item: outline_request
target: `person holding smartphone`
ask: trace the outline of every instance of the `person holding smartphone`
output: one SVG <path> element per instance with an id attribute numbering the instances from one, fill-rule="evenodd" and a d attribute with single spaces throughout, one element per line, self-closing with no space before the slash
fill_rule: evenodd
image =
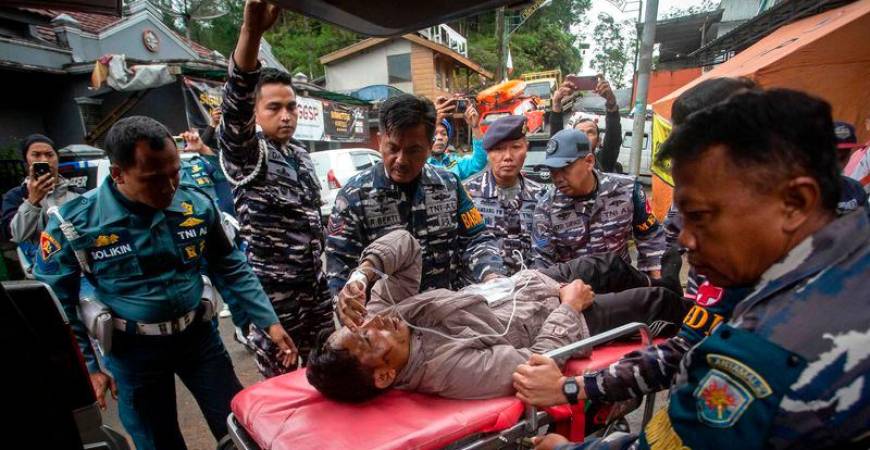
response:
<path id="1" fill-rule="evenodd" d="M 52 139 L 40 134 L 32 134 L 24 139 L 21 145 L 22 157 L 26 164 L 27 176 L 21 185 L 6 192 L 3 197 L 2 208 L 2 220 L 3 232 L 19 245 L 31 262 L 38 245 L 39 236 L 47 221 L 47 210 L 53 206 L 59 206 L 79 196 L 82 190 L 70 184 L 68 180 L 58 175 L 58 155 Z"/>
<path id="2" fill-rule="evenodd" d="M 614 94 L 608 81 L 604 79 L 603 75 L 589 76 L 577 76 L 569 75 L 552 96 L 552 110 L 549 115 L 550 135 L 551 137 L 564 128 L 564 114 L 562 110 L 562 100 L 576 91 L 591 91 L 605 99 L 605 133 L 602 140 L 600 129 L 597 122 L 588 118 L 580 119 L 572 127 L 585 133 L 596 157 L 596 168 L 603 172 L 617 172 L 617 162 L 623 138 L 618 105 Z"/>

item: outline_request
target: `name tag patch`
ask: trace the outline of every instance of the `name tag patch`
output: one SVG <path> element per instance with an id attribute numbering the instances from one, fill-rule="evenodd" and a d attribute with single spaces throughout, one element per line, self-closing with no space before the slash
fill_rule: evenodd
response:
<path id="1" fill-rule="evenodd" d="M 93 262 L 97 262 L 112 259 L 133 253 L 134 249 L 128 232 L 123 231 L 115 232 L 99 234 L 94 240 L 93 247 L 88 251 Z"/>

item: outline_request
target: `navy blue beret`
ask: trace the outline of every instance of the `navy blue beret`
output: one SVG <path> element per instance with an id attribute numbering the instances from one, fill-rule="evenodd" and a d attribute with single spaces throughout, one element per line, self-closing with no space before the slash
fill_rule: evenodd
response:
<path id="1" fill-rule="evenodd" d="M 525 136 L 526 128 L 525 124 L 527 119 L 522 115 L 510 115 L 498 119 L 489 126 L 483 138 L 483 148 L 488 151 L 503 141 L 508 140 L 514 140 L 519 139 Z"/>

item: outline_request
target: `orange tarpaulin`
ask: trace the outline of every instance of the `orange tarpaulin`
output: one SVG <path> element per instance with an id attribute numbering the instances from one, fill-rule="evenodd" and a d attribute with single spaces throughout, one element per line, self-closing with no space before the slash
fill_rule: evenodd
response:
<path id="1" fill-rule="evenodd" d="M 812 16 L 782 27 L 712 70 L 653 104 L 653 112 L 669 120 L 673 101 L 683 92 L 702 81 L 711 78 L 744 76 L 752 79 L 764 88 L 781 87 L 801 90 L 823 98 L 832 105 L 834 119 L 855 123 L 860 143 L 870 139 L 870 133 L 864 127 L 865 119 L 870 118 L 870 0 L 861 0 L 856 2 Z M 666 183 L 654 176 L 654 210 L 666 211 L 671 201 Z"/>

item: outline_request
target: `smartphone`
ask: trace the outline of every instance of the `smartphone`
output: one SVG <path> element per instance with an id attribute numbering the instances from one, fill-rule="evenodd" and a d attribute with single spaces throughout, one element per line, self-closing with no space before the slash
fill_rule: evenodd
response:
<path id="1" fill-rule="evenodd" d="M 173 139 L 178 149 L 179 150 L 183 150 L 186 146 L 185 140 L 180 136 L 173 136 Z"/>
<path id="2" fill-rule="evenodd" d="M 455 108 L 455 112 L 458 113 L 464 114 L 466 111 L 469 105 L 469 99 L 465 98 L 458 98 L 455 103 L 456 107 Z"/>
<path id="3" fill-rule="evenodd" d="M 570 82 L 574 85 L 577 90 L 586 91 L 593 90 L 597 87 L 598 83 L 598 76 L 594 75 L 590 76 L 583 76 L 569 75 L 565 77 L 565 80 Z"/>
<path id="4" fill-rule="evenodd" d="M 51 172 L 51 168 L 48 162 L 33 162 L 31 171 L 33 178 L 38 178 L 42 176 Z"/>

